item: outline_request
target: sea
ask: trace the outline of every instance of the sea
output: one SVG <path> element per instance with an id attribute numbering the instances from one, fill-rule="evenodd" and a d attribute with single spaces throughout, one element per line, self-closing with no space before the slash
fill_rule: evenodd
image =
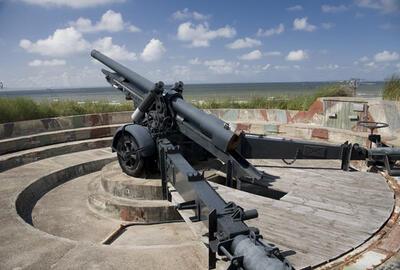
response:
<path id="1" fill-rule="evenodd" d="M 269 97 L 272 99 L 278 97 L 288 97 L 302 95 L 313 94 L 321 87 L 333 84 L 333 82 L 270 82 L 268 83 L 226 83 L 204 84 L 185 84 L 183 95 L 186 100 L 195 102 L 220 99 L 247 100 L 253 97 Z M 0 97 L 14 98 L 19 97 L 28 97 L 37 100 L 47 100 L 51 101 L 64 100 L 73 100 L 82 102 L 93 101 L 107 101 L 113 103 L 118 103 L 125 100 L 125 96 L 117 89 L 110 87 L 87 87 L 85 88 L 59 88 L 36 89 L 22 88 L 18 89 L 6 88 L 0 89 Z M 361 97 L 372 98 L 381 97 L 384 82 L 361 82 L 356 92 L 357 96 Z"/>

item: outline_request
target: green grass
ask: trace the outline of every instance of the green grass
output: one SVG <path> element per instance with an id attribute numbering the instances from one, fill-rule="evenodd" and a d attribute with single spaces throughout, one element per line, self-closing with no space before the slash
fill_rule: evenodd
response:
<path id="1" fill-rule="evenodd" d="M 0 98 L 0 123 L 46 118 L 52 117 L 99 113 L 123 111 L 132 111 L 132 102 L 124 102 L 120 104 L 111 104 L 105 101 L 80 103 L 73 101 L 44 101 L 38 102 L 28 98 Z M 204 109 L 227 108 L 253 108 L 301 110 L 307 110 L 312 103 L 319 97 L 334 96 L 349 96 L 349 92 L 341 86 L 337 85 L 332 85 L 319 89 L 314 95 L 305 95 L 293 97 L 276 97 L 272 99 L 265 97 L 254 97 L 247 101 L 227 100 L 212 100 L 201 103 L 195 103 L 194 105 Z"/>
<path id="2" fill-rule="evenodd" d="M 392 75 L 392 77 L 386 80 L 384 85 L 383 94 L 383 99 L 387 100 L 391 100 L 400 101 L 400 75 Z"/>
<path id="3" fill-rule="evenodd" d="M 132 106 L 131 102 L 126 102 L 119 104 L 108 104 L 110 103 L 105 101 L 93 102 L 79 103 L 75 101 L 47 101 L 37 102 L 29 98 L 0 98 L 0 123 L 46 118 L 53 117 L 85 114 L 124 111 L 128 111 L 132 110 Z"/>
<path id="4" fill-rule="evenodd" d="M 307 110 L 316 99 L 320 97 L 330 97 L 347 96 L 351 96 L 349 89 L 341 85 L 330 85 L 321 88 L 311 95 L 303 95 L 288 97 L 289 96 L 272 97 L 274 98 L 264 97 L 254 97 L 247 101 L 239 101 L 231 99 L 219 100 L 212 100 L 199 103 L 195 103 L 196 106 L 203 109 L 228 108 L 238 108 L 249 109 L 253 108 L 274 109 L 301 110 Z"/>

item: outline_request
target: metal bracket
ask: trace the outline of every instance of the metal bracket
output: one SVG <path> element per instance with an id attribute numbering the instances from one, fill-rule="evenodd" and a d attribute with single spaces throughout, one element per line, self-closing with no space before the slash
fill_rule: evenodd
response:
<path id="1" fill-rule="evenodd" d="M 388 155 L 385 155 L 384 160 L 385 168 L 390 176 L 400 176 L 400 169 L 394 169 L 391 167 Z"/>
<path id="2" fill-rule="evenodd" d="M 216 260 L 217 262 L 216 255 L 216 248 L 217 240 L 216 236 L 217 230 L 217 213 L 215 209 L 214 209 L 209 213 L 208 218 L 208 228 L 209 226 L 208 239 L 209 244 L 208 249 L 208 256 L 209 264 L 208 268 L 211 269 L 215 269 L 216 267 Z"/>
<path id="3" fill-rule="evenodd" d="M 189 218 L 192 222 L 196 222 L 201 221 L 201 208 L 199 203 L 194 200 L 190 201 L 189 201 L 177 204 L 176 209 L 179 210 L 187 210 L 192 209 L 190 210 L 195 210 L 195 215 Z"/>

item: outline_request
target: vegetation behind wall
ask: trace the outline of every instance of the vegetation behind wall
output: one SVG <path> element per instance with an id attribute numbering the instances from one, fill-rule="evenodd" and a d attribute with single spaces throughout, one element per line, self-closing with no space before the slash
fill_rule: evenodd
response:
<path id="1" fill-rule="evenodd" d="M 383 99 L 388 100 L 400 101 L 400 75 L 392 75 L 392 77 L 386 80 L 384 85 L 383 94 Z"/>
<path id="2" fill-rule="evenodd" d="M 228 99 L 224 100 L 214 100 L 196 103 L 195 105 L 203 109 L 228 108 L 237 108 L 250 109 L 254 108 L 275 109 L 298 110 L 307 110 L 316 99 L 320 97 L 330 97 L 347 96 L 351 96 L 351 91 L 346 87 L 338 84 L 323 87 L 318 90 L 315 94 L 309 95 L 290 96 L 272 97 L 254 97 L 247 101 L 243 101 L 231 100 Z"/>
<path id="3" fill-rule="evenodd" d="M 61 101 L 42 101 L 38 102 L 28 98 L 0 98 L 0 123 L 55 117 L 62 116 L 125 111 L 132 111 L 132 102 L 124 102 L 120 104 L 113 104 L 106 101 L 91 102 Z M 254 109 L 258 108 L 273 109 L 307 110 L 312 103 L 319 97 L 336 96 L 349 96 L 350 92 L 345 87 L 338 85 L 330 85 L 322 88 L 312 95 L 286 96 L 270 98 L 271 97 L 255 97 L 248 100 L 241 101 L 233 100 L 216 100 L 194 103 L 195 106 L 205 109 L 226 108 L 245 108 Z"/>

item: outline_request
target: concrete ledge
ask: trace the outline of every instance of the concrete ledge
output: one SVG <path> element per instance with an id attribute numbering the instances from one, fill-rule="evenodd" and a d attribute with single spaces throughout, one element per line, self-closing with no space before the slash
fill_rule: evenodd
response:
<path id="1" fill-rule="evenodd" d="M 101 174 L 101 185 L 104 191 L 117 197 L 129 199 L 152 200 L 163 200 L 161 183 L 160 179 L 153 179 L 135 178 L 122 173 L 121 169 L 118 162 L 113 162 L 103 167 Z"/>
<path id="2" fill-rule="evenodd" d="M 114 158 L 107 158 L 105 159 L 97 160 L 79 164 L 69 167 L 63 169 L 52 173 L 42 177 L 38 179 L 26 187 L 18 196 L 15 203 L 17 212 L 26 223 L 32 225 L 32 218 L 31 214 L 34 207 L 38 200 L 45 194 L 52 189 L 66 182 L 79 176 L 91 173 L 99 170 L 106 164 L 116 159 Z"/>
<path id="3" fill-rule="evenodd" d="M 161 179 L 147 179 L 130 177 L 123 172 L 119 166 L 118 162 L 113 162 L 103 168 L 101 174 L 101 179 L 94 179 L 89 184 L 88 189 L 89 193 L 88 200 L 88 204 L 92 211 L 104 216 L 125 221 L 131 221 L 147 223 L 181 220 L 181 216 L 170 202 L 162 199 L 161 183 Z"/>
<path id="4" fill-rule="evenodd" d="M 116 130 L 120 125 L 98 126 L 83 128 L 50 132 L 35 134 L 35 135 L 12 138 L 10 139 L 0 140 L 0 155 L 34 148 L 49 145 L 60 143 L 75 141 L 92 139 L 96 138 L 100 138 L 113 136 Z"/>
<path id="5" fill-rule="evenodd" d="M 43 159 L 48 158 L 55 156 L 76 152 L 84 151 L 92 149 L 108 147 L 111 145 L 112 137 L 106 137 L 108 138 L 93 139 L 82 141 L 71 142 L 45 146 L 23 151 L 16 152 L 0 156 L 0 172 L 1 172 L 20 166 Z"/>
<path id="6" fill-rule="evenodd" d="M 88 198 L 88 204 L 91 210 L 100 215 L 119 220 L 147 223 L 181 220 L 181 217 L 172 204 L 165 200 L 147 200 L 125 199 L 111 195 L 103 191 L 99 188 L 99 184 L 97 180 L 94 180 L 89 188 L 91 193 Z"/>
<path id="7" fill-rule="evenodd" d="M 82 115 L 40 119 L 14 122 L 0 124 L 0 139 L 2 139 L 28 135 L 46 132 L 61 130 L 71 129 L 87 127 L 105 125 L 122 124 L 131 122 L 130 116 L 132 112 L 128 111 L 126 112 L 119 112 L 105 113 Z"/>

